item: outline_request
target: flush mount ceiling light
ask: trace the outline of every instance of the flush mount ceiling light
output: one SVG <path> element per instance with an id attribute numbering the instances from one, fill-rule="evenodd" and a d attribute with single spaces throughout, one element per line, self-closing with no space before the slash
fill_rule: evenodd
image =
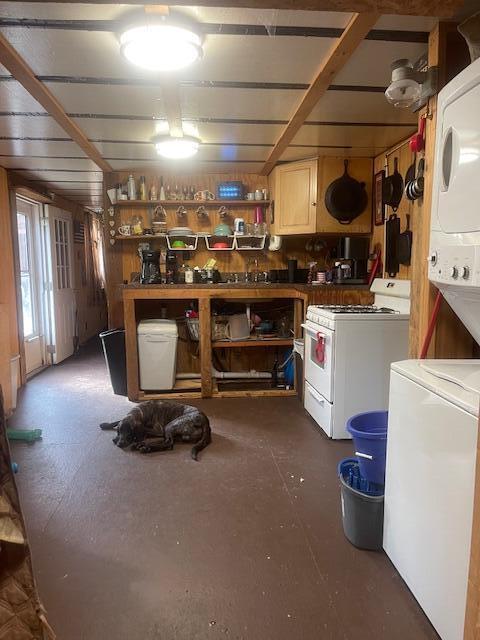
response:
<path id="1" fill-rule="evenodd" d="M 163 135 L 159 136 L 156 136 L 153 140 L 157 153 L 163 157 L 171 159 L 184 159 L 194 156 L 198 151 L 201 141 L 200 139 L 192 136 L 175 137 L 168 135 Z"/>
<path id="2" fill-rule="evenodd" d="M 119 37 L 121 52 L 126 59 L 137 66 L 152 71 L 172 71 L 184 68 L 198 59 L 203 55 L 202 44 L 202 39 L 191 25 L 173 23 L 168 16 L 144 19 L 143 23 L 136 23 L 127 27 Z"/>
<path id="3" fill-rule="evenodd" d="M 416 70 L 410 60 L 406 59 L 400 59 L 393 62 L 391 66 L 392 72 L 391 82 L 385 92 L 386 99 L 389 103 L 398 108 L 417 110 L 426 104 L 427 100 L 436 93 L 436 67 L 431 67 L 423 71 Z M 418 63 L 415 65 L 418 70 Z"/>

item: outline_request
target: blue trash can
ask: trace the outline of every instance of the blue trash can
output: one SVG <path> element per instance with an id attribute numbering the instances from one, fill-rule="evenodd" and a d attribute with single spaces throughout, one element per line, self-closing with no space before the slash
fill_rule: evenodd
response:
<path id="1" fill-rule="evenodd" d="M 387 434 L 388 418 L 388 411 L 377 411 L 358 414 L 350 418 L 347 422 L 347 430 L 352 436 L 354 444 L 354 455 L 358 458 L 361 475 L 368 481 L 383 485 L 385 478 L 385 469 Z"/>

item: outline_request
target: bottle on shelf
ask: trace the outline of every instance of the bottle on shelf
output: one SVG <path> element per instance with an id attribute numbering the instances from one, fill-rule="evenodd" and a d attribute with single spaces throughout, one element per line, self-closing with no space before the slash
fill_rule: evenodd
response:
<path id="1" fill-rule="evenodd" d="M 167 251 L 165 267 L 166 273 L 166 284 L 175 284 L 177 277 L 177 259 L 175 253 L 172 251 Z"/>
<path id="2" fill-rule="evenodd" d="M 135 180 L 132 174 L 130 174 L 128 178 L 127 184 L 127 188 L 128 200 L 136 200 L 137 196 Z"/>
<path id="3" fill-rule="evenodd" d="M 183 198 L 181 199 L 185 200 L 188 200 L 188 193 L 189 195 L 188 187 L 186 186 L 184 186 L 182 190 L 182 194 Z"/>
<path id="4" fill-rule="evenodd" d="M 169 185 L 167 183 L 165 190 L 166 199 L 168 200 L 172 200 L 173 198 L 171 190 Z"/>
<path id="5" fill-rule="evenodd" d="M 189 195 L 189 199 L 191 200 L 194 200 L 195 192 L 195 188 L 192 184 L 190 187 Z"/>
<path id="6" fill-rule="evenodd" d="M 177 200 L 181 199 L 180 198 L 180 193 L 179 188 L 177 183 L 175 186 L 174 192 L 172 196 L 172 199 Z"/>
<path id="7" fill-rule="evenodd" d="M 159 199 L 162 201 L 166 200 L 166 195 L 163 183 L 163 176 L 161 176 L 160 179 L 160 188 Z"/>
<path id="8" fill-rule="evenodd" d="M 154 182 L 152 185 L 150 191 L 150 200 L 153 201 L 157 200 L 157 188 Z"/>
<path id="9" fill-rule="evenodd" d="M 140 179 L 139 190 L 140 200 L 145 201 L 147 200 L 147 193 L 145 176 L 141 176 Z"/>

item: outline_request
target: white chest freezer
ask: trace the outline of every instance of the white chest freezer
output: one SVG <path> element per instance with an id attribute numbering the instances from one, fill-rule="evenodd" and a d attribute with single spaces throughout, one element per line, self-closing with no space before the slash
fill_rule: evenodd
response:
<path id="1" fill-rule="evenodd" d="M 480 389 L 480 360 L 412 360 L 392 364 L 391 371 L 385 490 L 384 529 L 383 548 L 443 640 L 463 640 L 472 528 Z"/>
<path id="2" fill-rule="evenodd" d="M 140 322 L 137 329 L 139 367 L 140 389 L 144 391 L 169 390 L 174 388 L 176 373 L 176 357 L 178 334 L 177 326 L 175 320 L 157 319 L 145 319 Z"/>

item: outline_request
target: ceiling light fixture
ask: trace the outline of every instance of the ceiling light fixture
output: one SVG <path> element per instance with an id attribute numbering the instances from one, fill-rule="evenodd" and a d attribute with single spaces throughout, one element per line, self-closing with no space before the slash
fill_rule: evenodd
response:
<path id="1" fill-rule="evenodd" d="M 200 139 L 192 136 L 175 137 L 168 135 L 162 135 L 154 138 L 153 140 L 157 153 L 163 157 L 171 159 L 182 159 L 189 158 L 195 155 L 198 151 L 201 141 Z"/>
<path id="2" fill-rule="evenodd" d="M 392 74 L 390 83 L 385 92 L 386 99 L 389 103 L 398 108 L 406 109 L 411 108 L 414 112 L 425 105 L 429 97 L 433 96 L 436 92 L 436 67 L 430 67 L 423 71 L 418 70 L 418 63 L 414 66 L 410 60 L 406 59 L 400 59 L 395 61 L 391 65 Z"/>
<path id="3" fill-rule="evenodd" d="M 203 55 L 202 39 L 190 26 L 172 23 L 169 18 L 163 17 L 149 17 L 147 21 L 128 26 L 121 34 L 119 38 L 122 55 L 132 63 L 147 70 L 165 72 L 181 69 L 193 63 Z"/>

